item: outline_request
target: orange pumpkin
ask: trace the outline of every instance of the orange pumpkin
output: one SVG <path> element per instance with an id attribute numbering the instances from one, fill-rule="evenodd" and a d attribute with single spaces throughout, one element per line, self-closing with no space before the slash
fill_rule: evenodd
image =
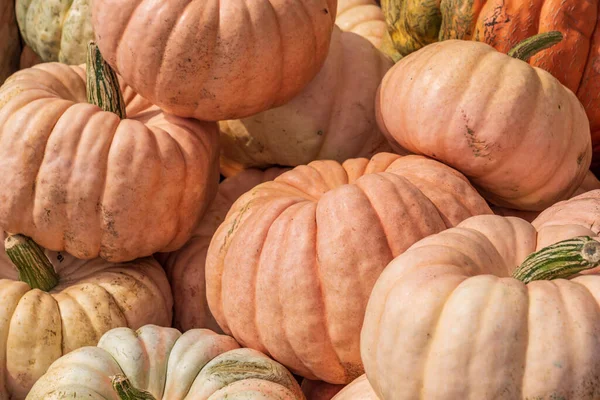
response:
<path id="1" fill-rule="evenodd" d="M 161 253 L 154 255 L 165 269 L 172 287 L 174 299 L 174 317 L 173 326 L 183 331 L 196 328 L 208 328 L 217 332 L 221 331 L 210 312 L 206 299 L 205 269 L 206 255 L 212 237 L 237 198 L 263 181 L 270 181 L 286 170 L 282 168 L 272 168 L 265 171 L 251 169 L 243 171 L 233 177 L 224 180 L 219 186 L 218 192 L 214 200 L 194 230 L 190 239 L 181 249 L 170 253 Z"/>
<path id="2" fill-rule="evenodd" d="M 600 189 L 581 195 L 545 210 L 532 224 L 516 217 L 476 216 L 465 220 L 456 227 L 421 240 L 388 265 L 375 285 L 366 312 L 361 338 L 361 351 L 367 375 L 380 399 L 415 399 L 415 393 L 426 399 L 482 399 L 499 398 L 522 399 L 567 399 L 592 400 L 600 398 L 600 301 L 600 237 Z"/>
<path id="3" fill-rule="evenodd" d="M 307 400 L 330 400 L 341 390 L 345 387 L 345 385 L 337 384 L 332 384 L 325 382 L 306 379 L 303 379 L 301 386 L 302 391 L 304 394 Z"/>
<path id="4" fill-rule="evenodd" d="M 207 296 L 210 309 L 221 328 L 245 346 L 264 352 L 303 377 L 339 384 L 348 383 L 363 373 L 359 349 L 359 336 L 366 304 L 373 284 L 386 264 L 419 239 L 452 226 L 473 215 L 491 214 L 491 210 L 462 174 L 436 161 L 420 156 L 402 156 L 380 152 L 371 159 L 351 159 L 342 164 L 332 161 L 315 161 L 282 174 L 273 181 L 264 183 L 241 196 L 233 205 L 212 239 L 207 254 L 206 268 Z"/>
<path id="5" fill-rule="evenodd" d="M 337 0 L 298 0 L 286 1 L 260 0 L 244 3 L 229 0 L 221 1 L 193 0 L 164 1 L 144 0 L 95 0 L 93 4 L 92 23 L 100 50 L 110 65 L 140 94 L 166 111 L 176 115 L 212 121 L 242 118 L 283 104 L 300 92 L 317 73 L 325 61 L 336 14 Z"/>
<path id="6" fill-rule="evenodd" d="M 216 124 L 180 118 L 164 113 L 121 82 L 128 118 L 122 119 L 116 114 L 87 103 L 85 68 L 48 62 L 17 72 L 0 89 L 0 173 L 4 178 L 0 191 L 0 226 L 6 231 L 25 234 L 49 250 L 66 251 L 78 258 L 87 259 L 99 256 L 110 261 L 124 261 L 150 255 L 158 251 L 172 251 L 181 247 L 189 238 L 196 223 L 216 194 L 218 182 L 218 136 Z M 98 82 L 105 85 L 109 79 L 102 78 Z"/>
<path id="7" fill-rule="evenodd" d="M 515 1 L 495 0 L 462 2 L 436 1 L 418 2 L 407 0 L 382 0 L 382 6 L 395 47 L 404 56 L 430 43 L 440 40 L 458 39 L 483 41 L 502 52 L 507 52 L 519 42 L 540 32 L 559 31 L 564 35 L 564 40 L 559 44 L 536 55 L 529 61 L 531 65 L 547 70 L 577 95 L 584 107 L 589 118 L 594 146 L 594 171 L 599 173 L 600 161 L 600 98 L 597 94 L 600 90 L 600 30 L 597 25 L 600 20 L 600 9 L 598 0 L 577 1 L 573 0 L 556 1 L 552 0 Z"/>
<path id="8" fill-rule="evenodd" d="M 489 201 L 500 206 L 533 211 L 543 210 L 558 201 L 569 198 L 583 181 L 591 160 L 591 144 L 588 121 L 584 109 L 574 94 L 546 71 L 499 52 L 485 43 L 454 40 L 432 44 L 403 58 L 388 71 L 380 86 L 377 102 L 379 126 L 397 148 L 433 157 L 464 173 Z M 522 49 L 524 58 L 557 39 L 553 33 L 523 43 L 515 50 L 518 55 Z"/>

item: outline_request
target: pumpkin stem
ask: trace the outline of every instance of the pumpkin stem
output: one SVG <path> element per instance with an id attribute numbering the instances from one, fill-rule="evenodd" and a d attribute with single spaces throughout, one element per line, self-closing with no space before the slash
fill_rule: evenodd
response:
<path id="1" fill-rule="evenodd" d="M 548 280 L 566 278 L 570 277 L 582 271 L 591 269 L 600 265 L 600 242 L 596 241 L 588 236 L 580 236 L 553 244 L 529 255 L 517 269 L 513 272 L 512 276 L 526 283 L 536 280 Z"/>
<path id="2" fill-rule="evenodd" d="M 551 31 L 538 34 L 528 38 L 520 42 L 508 52 L 508 55 L 526 62 L 532 57 L 541 51 L 550 47 L 560 42 L 563 38 L 563 34 L 558 31 Z"/>
<path id="3" fill-rule="evenodd" d="M 117 393 L 120 400 L 155 400 L 154 396 L 148 392 L 141 390 L 135 388 L 127 377 L 123 375 L 117 375 L 112 377 L 111 376 L 112 384 L 113 388 Z"/>
<path id="4" fill-rule="evenodd" d="M 53 266 L 41 247 L 30 238 L 19 234 L 14 235 L 9 235 L 5 240 L 5 250 L 8 256 L 16 267 L 19 273 L 19 280 L 25 282 L 33 289 L 39 289 L 47 292 L 54 288 L 59 282 L 59 278 Z"/>
<path id="5" fill-rule="evenodd" d="M 125 104 L 116 73 L 105 61 L 102 56 L 98 47 L 94 41 L 89 41 L 87 52 L 86 67 L 87 99 L 88 103 L 96 105 L 105 111 L 112 112 L 116 114 L 122 119 L 126 118 L 126 113 Z"/>

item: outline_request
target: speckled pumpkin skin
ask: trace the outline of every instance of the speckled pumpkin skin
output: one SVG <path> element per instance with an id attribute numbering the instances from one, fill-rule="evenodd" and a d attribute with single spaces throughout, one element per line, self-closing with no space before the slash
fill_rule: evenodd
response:
<path id="1" fill-rule="evenodd" d="M 19 69 L 19 57 L 21 50 L 21 46 L 16 18 L 15 17 L 15 9 L 14 0 L 0 0 L 0 85 L 13 73 Z"/>
<path id="2" fill-rule="evenodd" d="M 91 22 L 91 0 L 16 0 L 16 11 L 20 32 L 26 43 L 40 58 L 44 62 L 56 61 L 67 64 L 76 65 L 84 63 L 86 59 L 87 43 L 95 38 Z"/>

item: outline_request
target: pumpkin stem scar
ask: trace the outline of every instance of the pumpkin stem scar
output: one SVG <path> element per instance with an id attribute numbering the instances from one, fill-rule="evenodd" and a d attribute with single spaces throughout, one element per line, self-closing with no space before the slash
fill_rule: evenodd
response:
<path id="1" fill-rule="evenodd" d="M 508 55 L 526 62 L 532 57 L 543 50 L 551 47 L 563 40 L 563 34 L 558 31 L 551 31 L 538 34 L 528 38 L 520 42 L 508 52 Z"/>
<path id="2" fill-rule="evenodd" d="M 528 256 L 522 264 L 513 272 L 512 276 L 526 283 L 536 280 L 542 280 L 563 279 L 568 278 L 582 271 L 591 269 L 600 265 L 600 243 L 588 236 L 581 236 L 559 242 L 544 248 Z"/>
<path id="3" fill-rule="evenodd" d="M 98 105 L 102 110 L 115 113 L 122 119 L 126 119 L 126 107 L 116 74 L 103 58 L 98 47 L 95 42 L 90 41 L 88 45 L 86 64 L 86 83 L 87 99 L 90 104 Z"/>
<path id="4" fill-rule="evenodd" d="M 135 388 L 127 377 L 123 375 L 116 375 L 111 377 L 113 389 L 117 392 L 119 399 L 124 400 L 155 400 L 154 396 L 148 392 L 141 390 Z"/>
<path id="5" fill-rule="evenodd" d="M 10 235 L 5 239 L 5 251 L 15 266 L 19 273 L 19 280 L 25 282 L 33 289 L 39 289 L 47 292 L 54 288 L 59 282 L 59 278 L 52 264 L 45 254 L 43 249 L 29 237 L 18 234 Z"/>

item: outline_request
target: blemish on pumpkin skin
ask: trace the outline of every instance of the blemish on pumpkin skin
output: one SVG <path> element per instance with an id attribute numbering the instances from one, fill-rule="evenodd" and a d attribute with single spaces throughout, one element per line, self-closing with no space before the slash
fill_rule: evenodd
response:
<path id="1" fill-rule="evenodd" d="M 585 152 L 581 152 L 578 156 L 577 161 L 577 165 L 581 165 L 582 162 L 585 157 Z"/>

